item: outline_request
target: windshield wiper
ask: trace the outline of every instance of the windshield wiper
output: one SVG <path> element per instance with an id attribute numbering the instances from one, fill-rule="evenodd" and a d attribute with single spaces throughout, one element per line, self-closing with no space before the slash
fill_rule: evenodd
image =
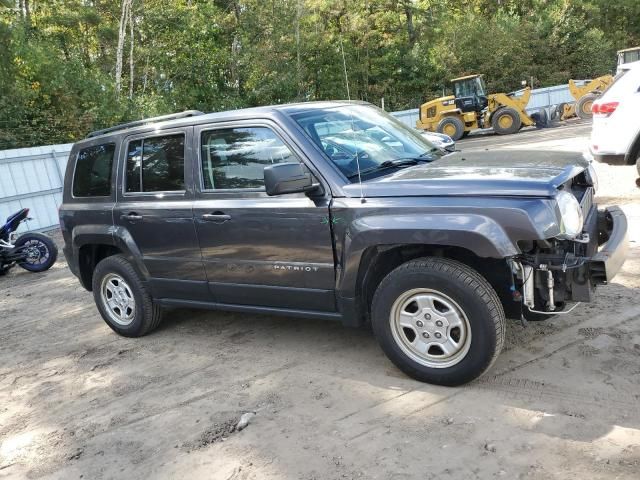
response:
<path id="1" fill-rule="evenodd" d="M 443 149 L 436 147 L 431 148 L 431 149 L 424 152 L 416 157 L 422 159 L 430 155 L 435 154 L 440 154 L 440 156 L 443 152 Z"/>
<path id="2" fill-rule="evenodd" d="M 364 175 L 370 173 L 387 169 L 392 168 L 409 166 L 416 165 L 421 161 L 416 158 L 399 158 L 401 159 L 387 160 L 385 161 L 375 167 L 367 169 L 360 171 L 360 175 Z M 358 172 L 350 175 L 346 178 L 350 179 L 358 177 Z"/>

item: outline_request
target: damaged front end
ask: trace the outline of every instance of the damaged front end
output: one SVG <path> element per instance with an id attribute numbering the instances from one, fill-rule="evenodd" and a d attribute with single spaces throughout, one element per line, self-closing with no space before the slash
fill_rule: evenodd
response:
<path id="1" fill-rule="evenodd" d="M 561 187 L 560 195 L 570 194 L 576 200 L 576 212 L 563 212 L 561 205 L 558 214 L 561 224 L 566 217 L 569 225 L 562 234 L 550 239 L 519 242 L 521 254 L 507 260 L 515 279 L 511 289 L 515 300 L 521 301 L 525 319 L 528 312 L 540 315 L 551 315 L 572 310 L 566 304 L 573 302 L 591 302 L 596 285 L 607 283 L 617 274 L 625 260 L 628 248 L 627 231 L 627 220 L 620 207 L 614 206 L 599 211 L 594 202 L 596 183 L 592 171 L 588 170 Z M 572 202 L 566 197 L 566 204 Z"/>

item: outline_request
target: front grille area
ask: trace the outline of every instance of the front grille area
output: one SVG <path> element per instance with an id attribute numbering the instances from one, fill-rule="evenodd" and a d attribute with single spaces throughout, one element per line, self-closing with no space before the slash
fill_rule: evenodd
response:
<path id="1" fill-rule="evenodd" d="M 586 217 L 589 213 L 594 204 L 594 191 L 593 187 L 588 187 L 584 192 L 580 200 L 580 204 L 582 211 L 584 217 Z"/>

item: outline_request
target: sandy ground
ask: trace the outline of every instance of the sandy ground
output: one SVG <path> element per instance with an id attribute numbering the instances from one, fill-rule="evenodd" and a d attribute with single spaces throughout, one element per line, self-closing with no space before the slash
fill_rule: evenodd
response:
<path id="1" fill-rule="evenodd" d="M 640 475 L 640 280 L 639 229 L 640 205 L 634 168 L 599 166 L 601 198 L 607 203 L 620 203 L 630 217 L 632 248 L 630 257 L 615 282 L 600 289 L 598 300 L 556 320 L 530 324 L 508 323 L 507 345 L 494 368 L 480 380 L 461 388 L 442 388 L 419 383 L 404 376 L 385 358 L 368 329 L 352 330 L 333 323 L 253 315 L 176 310 L 169 313 L 159 331 L 137 341 L 116 336 L 100 319 L 91 294 L 83 290 L 61 259 L 50 271 L 37 276 L 16 268 L 0 281 L 0 478 L 106 479 L 111 478 L 301 479 L 522 479 L 637 479 Z M 530 148 L 583 149 L 590 125 L 524 132 L 512 137 L 472 137 L 460 144 L 461 148 L 512 148 L 516 143 Z M 229 434 L 229 429 L 244 412 L 257 412 L 247 429 Z"/>

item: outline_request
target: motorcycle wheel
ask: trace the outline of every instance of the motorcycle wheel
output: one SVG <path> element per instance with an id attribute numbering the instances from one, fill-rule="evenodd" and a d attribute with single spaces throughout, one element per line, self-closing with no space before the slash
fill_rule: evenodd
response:
<path id="1" fill-rule="evenodd" d="M 58 252 L 57 247 L 51 238 L 45 235 L 38 233 L 28 233 L 19 237 L 15 243 L 15 248 L 24 250 L 27 256 L 25 260 L 18 264 L 24 269 L 31 272 L 41 272 L 49 269 L 56 261 Z"/>

